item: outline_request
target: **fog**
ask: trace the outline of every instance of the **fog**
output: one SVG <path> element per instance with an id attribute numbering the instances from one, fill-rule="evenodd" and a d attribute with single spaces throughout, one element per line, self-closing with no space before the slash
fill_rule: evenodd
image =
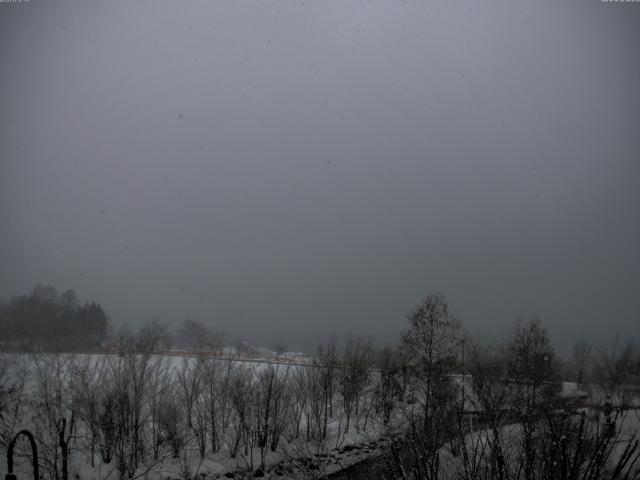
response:
<path id="1" fill-rule="evenodd" d="M 81 299 L 100 301 L 114 324 L 138 324 L 154 316 L 173 323 L 192 317 L 237 337 L 266 345 L 279 340 L 304 349 L 332 333 L 374 335 L 380 342 L 395 341 L 408 311 L 428 292 L 441 291 L 469 330 L 487 338 L 504 336 L 517 316 L 539 315 L 561 349 L 580 337 L 596 342 L 638 333 L 640 302 L 640 61 L 640 7 L 632 3 L 607 3 L 596 0 L 456 2 L 343 1 L 301 2 L 112 1 L 96 2 L 33 0 L 21 3 L 0 3 L 0 225 L 0 296 L 5 299 L 30 290 L 37 282 L 75 290 Z"/>

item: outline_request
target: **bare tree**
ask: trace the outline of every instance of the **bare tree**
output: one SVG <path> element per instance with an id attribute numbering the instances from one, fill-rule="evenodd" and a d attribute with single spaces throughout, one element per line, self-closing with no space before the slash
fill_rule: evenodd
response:
<path id="1" fill-rule="evenodd" d="M 197 444 L 200 457 L 203 459 L 206 453 L 207 439 L 207 414 L 204 395 L 202 395 L 203 385 L 202 377 L 203 373 L 203 363 L 197 358 L 183 357 L 180 366 L 176 372 L 179 395 L 179 400 L 184 410 L 185 420 L 185 430 L 184 435 L 186 443 L 190 443 L 190 439 L 194 438 Z M 182 453 L 187 456 L 187 451 Z"/>
<path id="2" fill-rule="evenodd" d="M 322 372 L 321 367 L 316 360 L 313 367 L 304 369 L 304 380 L 306 396 L 306 401 L 304 409 L 304 413 L 306 426 L 306 441 L 325 441 L 327 433 L 327 420 L 329 405 L 327 397 L 328 393 L 326 378 Z"/>
<path id="3" fill-rule="evenodd" d="M 306 368 L 298 368 L 293 370 L 291 381 L 291 414 L 292 418 L 291 423 L 291 430 L 290 438 L 297 439 L 300 437 L 300 428 L 303 417 L 308 407 L 308 394 L 306 378 Z"/>
<path id="4" fill-rule="evenodd" d="M 509 420 L 513 406 L 514 385 L 509 376 L 509 359 L 505 346 L 481 345 L 469 340 L 468 344 L 466 364 L 471 377 L 473 396 L 469 397 L 469 402 L 475 412 L 481 414 L 487 430 L 487 434 L 484 438 L 485 443 L 484 447 L 489 451 L 489 470 L 493 478 L 505 478 L 507 468 L 502 440 L 502 433 Z M 463 438 L 465 432 L 461 432 L 462 441 L 461 448 L 467 448 Z M 470 475 L 471 467 L 467 463 L 465 472 Z M 469 463 L 473 465 L 478 465 L 472 458 Z M 467 453 L 467 457 L 474 456 Z"/>
<path id="5" fill-rule="evenodd" d="M 187 426 L 193 429 L 193 411 L 196 400 L 200 393 L 200 363 L 189 357 L 182 357 L 180 365 L 176 372 L 177 380 L 179 387 L 181 402 L 185 410 Z"/>
<path id="6" fill-rule="evenodd" d="M 199 321 L 190 319 L 186 319 L 178 331 L 178 340 L 182 346 L 186 347 L 190 351 L 194 353 L 203 352 L 207 352 L 220 353 L 223 343 L 224 337 L 222 333 L 213 331 L 203 323 Z"/>
<path id="7" fill-rule="evenodd" d="M 26 413 L 27 383 L 29 371 L 29 363 L 27 357 L 19 357 L 2 355 L 0 358 L 0 446 L 7 447 L 14 435 L 24 424 L 24 420 Z"/>
<path id="8" fill-rule="evenodd" d="M 173 459 L 179 458 L 186 441 L 185 437 L 186 427 L 182 417 L 183 411 L 178 407 L 178 402 L 175 396 L 171 395 L 161 401 L 158 406 L 157 420 L 159 432 L 158 437 L 158 441 L 169 445 Z"/>
<path id="9" fill-rule="evenodd" d="M 337 337 L 331 336 L 327 342 L 318 346 L 317 353 L 315 361 L 317 366 L 320 370 L 324 395 L 325 406 L 324 411 L 325 412 L 323 421 L 324 423 L 323 429 L 326 435 L 326 427 L 327 419 L 333 417 L 334 394 L 337 381 L 337 373 L 339 361 L 337 349 Z"/>
<path id="10" fill-rule="evenodd" d="M 617 335 L 614 342 L 608 349 L 598 350 L 594 360 L 594 374 L 600 385 L 608 394 L 613 396 L 620 409 L 629 408 L 640 384 L 640 351 L 633 340 L 629 340 L 624 346 L 620 346 Z"/>
<path id="11" fill-rule="evenodd" d="M 582 388 L 583 383 L 585 379 L 585 374 L 589 371 L 592 349 L 591 345 L 584 340 L 580 340 L 574 344 L 572 354 L 572 369 L 578 389 Z"/>
<path id="12" fill-rule="evenodd" d="M 539 452 L 534 442 L 542 413 L 559 389 L 558 373 L 554 363 L 554 352 L 547 333 L 538 318 L 534 317 L 527 322 L 517 324 L 513 337 L 507 349 L 509 370 L 509 375 L 515 385 L 515 405 L 518 409 L 523 435 L 522 447 L 525 455 L 524 468 L 524 480 L 531 480 L 534 475 L 534 466 Z"/>
<path id="13" fill-rule="evenodd" d="M 199 405 L 202 410 L 201 414 L 209 426 L 205 427 L 209 434 L 209 438 L 212 452 L 216 452 L 220 449 L 221 441 L 220 437 L 222 425 L 223 411 L 225 407 L 225 397 L 223 394 L 224 382 L 223 377 L 225 365 L 220 360 L 209 357 L 202 357 L 200 360 L 202 401 Z"/>
<path id="14" fill-rule="evenodd" d="M 99 414 L 100 400 L 103 384 L 106 379 L 106 357 L 99 357 L 85 356 L 77 361 L 74 373 L 74 381 L 78 416 L 84 425 L 89 446 L 88 445 L 91 466 L 95 468 L 95 455 L 100 436 Z"/>
<path id="15" fill-rule="evenodd" d="M 232 417 L 230 421 L 230 425 L 234 431 L 233 439 L 230 440 L 229 445 L 230 457 L 235 458 L 243 441 L 244 441 L 245 453 L 248 453 L 250 423 L 251 407 L 250 401 L 252 397 L 253 390 L 254 374 L 253 369 L 248 368 L 241 365 L 234 368 L 229 387 L 230 397 L 232 408 Z"/>
<path id="16" fill-rule="evenodd" d="M 144 465 L 145 455 L 145 444 L 144 440 L 145 428 L 151 416 L 147 398 L 150 376 L 157 353 L 165 350 L 170 340 L 166 326 L 155 319 L 144 325 L 136 335 L 121 335 L 117 344 L 118 356 L 109 358 L 109 389 L 105 394 L 101 425 L 105 434 L 111 438 L 105 445 L 113 449 L 117 462 L 117 468 L 121 479 L 126 477 L 133 480 L 139 467 L 144 467 L 144 471 L 148 471 L 150 467 Z"/>
<path id="17" fill-rule="evenodd" d="M 68 480 L 69 443 L 74 433 L 75 422 L 77 409 L 76 399 L 72 394 L 74 387 L 72 380 L 75 358 L 67 355 L 55 355 L 37 354 L 32 356 L 35 376 L 35 394 L 32 398 L 32 409 L 35 414 L 34 419 L 34 426 L 35 434 L 41 441 L 41 447 L 40 457 L 46 472 L 51 479 Z"/>
<path id="18" fill-rule="evenodd" d="M 404 475 L 409 471 L 417 478 L 434 480 L 438 478 L 440 463 L 439 449 L 448 438 L 455 424 L 456 391 L 449 373 L 453 370 L 460 337 L 460 322 L 451 314 L 445 297 L 440 294 L 427 296 L 408 316 L 409 327 L 402 336 L 402 347 L 407 353 L 412 376 L 411 381 L 415 388 L 414 402 L 406 411 L 408 429 L 407 436 L 408 455 L 395 455 L 393 464 L 397 474 Z"/>
<path id="19" fill-rule="evenodd" d="M 351 424 L 352 414 L 355 418 L 355 423 L 356 431 L 359 431 L 360 425 L 360 416 L 361 404 L 365 388 L 369 380 L 369 369 L 371 360 L 372 344 L 370 340 L 366 342 L 355 338 L 349 338 L 345 344 L 344 352 L 342 357 L 341 368 L 339 372 L 339 383 L 343 409 L 345 417 L 345 432 L 348 432 Z"/>
<path id="20" fill-rule="evenodd" d="M 171 365 L 170 358 L 160 355 L 152 357 L 149 372 L 149 376 L 147 392 L 147 400 L 149 411 L 149 429 L 150 441 L 154 460 L 158 461 L 160 457 L 160 447 L 163 441 L 167 439 L 167 434 L 171 437 L 168 441 L 172 442 L 175 437 L 172 432 L 168 433 L 163 430 L 163 424 L 162 417 L 167 418 L 167 411 L 171 408 L 167 403 L 172 403 L 176 393 L 175 371 Z M 171 446 L 176 446 L 174 441 Z"/>
<path id="21" fill-rule="evenodd" d="M 376 365 L 379 371 L 376 380 L 373 395 L 375 411 L 382 416 L 382 422 L 385 427 L 389 425 L 392 413 L 397 403 L 402 397 L 401 389 L 402 385 L 400 376 L 402 367 L 402 361 L 401 356 L 397 350 L 388 347 L 378 351 Z"/>

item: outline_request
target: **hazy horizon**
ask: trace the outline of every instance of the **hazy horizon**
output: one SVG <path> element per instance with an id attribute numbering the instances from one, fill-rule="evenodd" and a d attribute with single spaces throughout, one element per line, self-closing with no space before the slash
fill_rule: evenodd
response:
<path id="1" fill-rule="evenodd" d="M 155 316 L 174 325 L 188 317 L 265 347 L 281 341 L 295 349 L 307 349 L 334 334 L 372 335 L 382 343 L 395 342 L 410 309 L 429 292 L 443 292 L 469 332 L 495 340 L 510 331 L 517 316 L 539 315 L 560 350 L 582 338 L 600 345 L 640 333 L 640 61 L 640 4 L 576 0 L 561 2 L 318 2 L 87 2 L 33 0 L 21 3 L 0 3 L 0 82 L 3 108 L 0 112 L 0 298 L 29 292 L 38 282 L 76 291 L 81 300 L 97 300 L 116 324 L 139 324 Z"/>

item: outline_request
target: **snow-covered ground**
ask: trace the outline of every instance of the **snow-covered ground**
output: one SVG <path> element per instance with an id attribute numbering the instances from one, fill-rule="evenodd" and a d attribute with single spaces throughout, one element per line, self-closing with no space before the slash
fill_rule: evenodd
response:
<path id="1" fill-rule="evenodd" d="M 379 417 L 373 414 L 365 421 L 361 418 L 357 424 L 345 429 L 345 414 L 337 396 L 334 400 L 334 414 L 327 422 L 327 439 L 321 443 L 305 440 L 306 417 L 299 422 L 300 435 L 296 437 L 291 429 L 284 431 L 276 450 L 272 452 L 267 448 L 265 454 L 265 465 L 271 479 L 303 474 L 307 469 L 319 469 L 327 474 L 381 454 L 381 450 L 394 434 L 393 427 L 383 425 Z M 152 461 L 139 470 L 146 480 L 162 480 L 201 476 L 215 478 L 256 469 L 261 464 L 261 452 L 258 447 L 248 448 L 241 446 L 235 458 L 230 457 L 232 437 L 224 437 L 220 451 L 201 458 L 193 438 L 177 459 L 165 451 L 158 462 Z M 227 365 L 236 365 L 251 373 L 255 380 L 269 368 L 275 369 L 278 375 L 290 375 L 311 368 L 311 359 L 303 354 L 290 352 L 278 354 L 267 350 L 254 349 L 251 357 L 240 356 L 234 348 L 228 348 L 216 356 L 207 356 L 212 361 Z M 70 465 L 70 478 L 77 480 L 104 480 L 117 478 L 114 461 L 108 464 L 100 462 L 100 455 L 96 455 L 95 467 L 91 466 L 82 438 L 87 432 L 78 430 Z M 197 361 L 194 355 L 174 350 L 170 355 L 154 356 L 154 361 L 163 360 L 172 376 L 177 376 L 185 366 L 193 366 Z M 580 390 L 576 384 L 565 382 L 561 385 L 561 397 L 587 399 L 592 406 L 604 398 L 600 389 L 591 386 Z M 478 410 L 478 403 L 473 390 L 470 376 L 457 375 L 452 377 L 465 399 L 465 411 Z M 640 410 L 631 410 L 617 420 L 622 438 L 628 438 L 640 429 Z M 63 357 L 94 368 L 104 361 L 117 360 L 118 356 L 113 354 L 86 354 Z M 30 408 L 32 401 L 29 397 L 40 387 L 32 362 L 25 376 L 24 391 L 24 407 Z M 515 445 L 520 432 L 519 425 L 509 425 L 504 430 L 506 444 Z M 486 441 L 488 431 L 479 431 L 468 435 L 466 441 L 475 445 Z M 28 413 L 7 430 L 16 432 L 19 428 L 33 428 Z M 26 355 L 12 355 L 7 357 L 16 365 L 29 363 L 33 357 Z M 453 464 L 459 461 L 446 447 L 442 449 L 443 462 Z M 15 382 L 20 369 L 16 369 L 2 380 L 5 387 Z M 402 420 L 392 416 L 390 426 L 398 426 Z M 0 468 L 6 469 L 5 455 L 0 457 Z M 362 407 L 369 405 L 369 398 L 363 400 Z M 372 390 L 365 393 L 372 396 Z M 372 372 L 373 379 L 377 372 Z"/>
<path id="2" fill-rule="evenodd" d="M 290 428 L 283 433 L 276 451 L 265 450 L 265 466 L 270 470 L 276 469 L 284 474 L 303 471 L 306 467 L 333 470 L 343 468 L 372 454 L 385 429 L 373 413 L 367 420 L 352 418 L 350 429 L 345 428 L 345 417 L 339 399 L 334 398 L 334 416 L 328 419 L 326 440 L 320 443 L 306 440 L 307 419 L 303 416 L 299 426 L 300 434 L 297 439 Z M 54 374 L 49 378 L 43 376 L 32 355 L 16 355 L 4 356 L 14 366 L 2 380 L 5 386 L 16 384 L 23 373 L 22 398 L 15 408 L 22 413 L 12 425 L 0 425 L 4 431 L 13 432 L 25 427 L 33 431 L 44 441 L 41 459 L 51 455 L 51 432 L 52 424 L 41 418 L 34 425 L 30 419 L 44 415 L 39 406 L 43 388 L 56 388 L 56 381 L 61 387 L 68 386 L 76 367 L 84 367 L 91 371 L 106 363 L 119 361 L 118 354 L 82 354 L 78 355 L 45 355 L 37 356 L 43 363 L 53 359 L 62 362 L 61 368 L 72 367 L 63 374 L 64 379 L 57 379 Z M 261 462 L 261 452 L 259 447 L 245 448 L 243 444 L 235 457 L 231 459 L 232 435 L 222 439 L 221 449 L 215 453 L 208 452 L 202 460 L 199 454 L 196 441 L 192 439 L 176 459 L 165 450 L 157 461 L 149 459 L 136 475 L 144 475 L 145 479 L 177 479 L 202 475 L 211 478 L 258 468 Z M 221 362 L 222 366 L 234 365 L 250 373 L 256 381 L 262 372 L 270 368 L 279 374 L 292 376 L 294 372 L 309 368 L 309 359 L 301 354 L 280 354 L 274 359 L 265 351 L 263 360 L 259 357 L 247 358 L 238 357 L 235 351 L 228 350 L 222 357 L 210 357 L 210 361 Z M 81 427 L 76 423 L 77 430 L 71 443 L 72 453 L 69 466 L 70 478 L 77 480 L 101 480 L 118 478 L 114 459 L 109 463 L 103 463 L 97 451 L 92 468 L 88 451 L 86 427 Z M 198 360 L 192 356 L 173 351 L 173 355 L 153 356 L 154 362 L 164 362 L 171 376 L 178 376 L 185 367 L 195 365 Z M 56 420 L 60 417 L 69 417 L 74 396 L 67 387 L 63 389 L 65 407 L 52 413 Z M 28 466 L 19 462 L 16 469 L 28 476 Z M 0 456 L 0 469 L 6 470 L 5 455 Z M 233 435 L 233 426 L 228 434 Z"/>

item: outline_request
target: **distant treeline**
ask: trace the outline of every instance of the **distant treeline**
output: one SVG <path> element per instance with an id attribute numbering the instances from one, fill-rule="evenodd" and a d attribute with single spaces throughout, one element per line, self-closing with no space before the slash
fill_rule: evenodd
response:
<path id="1" fill-rule="evenodd" d="M 80 304 L 74 290 L 67 290 L 59 294 L 54 287 L 37 285 L 30 294 L 14 296 L 6 303 L 0 300 L 0 349 L 28 351 L 34 350 L 57 351 L 90 350 L 98 348 L 105 339 L 107 331 L 107 316 L 102 307 L 94 302 Z"/>

